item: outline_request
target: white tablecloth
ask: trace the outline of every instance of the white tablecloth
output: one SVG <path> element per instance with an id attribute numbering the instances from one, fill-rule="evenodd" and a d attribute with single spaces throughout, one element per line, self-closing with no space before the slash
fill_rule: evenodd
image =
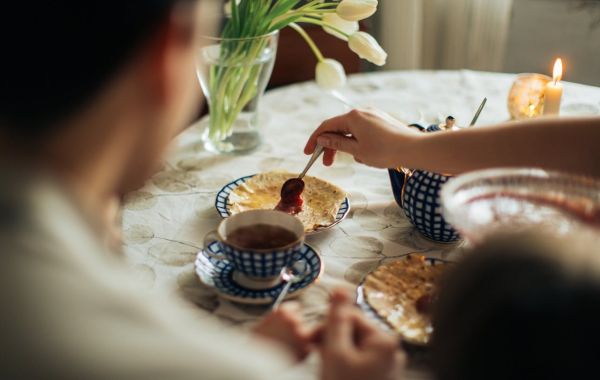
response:
<path id="1" fill-rule="evenodd" d="M 225 184 L 242 176 L 275 169 L 300 171 L 308 159 L 302 153 L 304 144 L 309 135 L 323 120 L 346 111 L 345 107 L 310 82 L 269 91 L 262 101 L 264 143 L 258 151 L 246 156 L 215 156 L 203 151 L 200 128 L 193 126 L 180 136 L 164 170 L 153 178 L 144 188 L 128 196 L 123 214 L 125 249 L 126 256 L 135 268 L 140 281 L 150 287 L 165 287 L 177 290 L 200 308 L 234 325 L 246 326 L 264 313 L 266 309 L 237 305 L 220 299 L 195 278 L 193 262 L 207 232 L 214 229 L 220 220 L 214 208 L 215 193 Z M 342 155 L 332 168 L 324 168 L 320 163 L 314 166 L 310 173 L 337 184 L 349 193 L 352 209 L 348 219 L 331 231 L 308 238 L 307 242 L 319 250 L 324 260 L 325 273 L 319 282 L 301 296 L 306 318 L 313 320 L 320 318 L 325 310 L 329 289 L 343 285 L 353 290 L 366 273 L 384 262 L 415 251 L 426 251 L 430 254 L 445 257 L 451 254 L 449 247 L 437 246 L 420 237 L 410 225 L 394 201 L 386 171 L 369 168 L 355 163 L 351 157 Z M 357 104 L 381 108 L 406 122 L 433 122 L 453 114 L 460 125 L 467 124 L 484 97 L 488 98 L 488 104 L 479 121 L 480 126 L 509 119 L 506 102 L 514 75 L 459 71 L 446 72 L 390 72 L 353 76 L 343 93 Z M 600 89 L 566 83 L 562 114 L 600 114 Z M 298 378 L 314 378 L 315 368 L 309 364 L 298 371 Z"/>

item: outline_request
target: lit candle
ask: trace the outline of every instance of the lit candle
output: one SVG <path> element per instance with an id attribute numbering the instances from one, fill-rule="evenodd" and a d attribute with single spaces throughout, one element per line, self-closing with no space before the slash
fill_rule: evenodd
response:
<path id="1" fill-rule="evenodd" d="M 563 90 L 563 85 L 559 82 L 562 78 L 563 70 L 562 60 L 558 58 L 555 63 L 553 73 L 553 81 L 548 83 L 545 88 L 544 103 L 544 115 L 559 115 L 560 111 L 560 107 Z"/>

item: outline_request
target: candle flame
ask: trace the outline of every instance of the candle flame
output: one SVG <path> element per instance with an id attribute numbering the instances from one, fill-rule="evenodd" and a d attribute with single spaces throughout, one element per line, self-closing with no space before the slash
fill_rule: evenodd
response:
<path id="1" fill-rule="evenodd" d="M 553 75 L 553 79 L 555 83 L 556 83 L 562 79 L 563 71 L 563 64 L 561 59 L 559 57 L 554 64 Z"/>

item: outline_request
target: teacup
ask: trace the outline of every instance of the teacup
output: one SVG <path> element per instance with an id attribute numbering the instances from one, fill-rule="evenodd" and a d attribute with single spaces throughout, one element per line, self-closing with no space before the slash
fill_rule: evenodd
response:
<path id="1" fill-rule="evenodd" d="M 272 210 L 252 210 L 233 215 L 221 222 L 216 231 L 209 232 L 204 239 L 204 252 L 215 259 L 229 261 L 237 272 L 251 279 L 261 281 L 268 281 L 279 277 L 283 268 L 289 267 L 299 259 L 305 236 L 304 227 L 300 220 L 289 214 Z M 284 244 L 266 248 L 247 245 L 232 241 L 232 233 L 244 228 L 254 227 L 257 233 L 269 226 L 275 229 L 284 229 L 287 235 L 293 236 L 293 240 L 290 239 Z M 206 248 L 214 242 L 218 243 L 221 253 L 213 254 Z"/>

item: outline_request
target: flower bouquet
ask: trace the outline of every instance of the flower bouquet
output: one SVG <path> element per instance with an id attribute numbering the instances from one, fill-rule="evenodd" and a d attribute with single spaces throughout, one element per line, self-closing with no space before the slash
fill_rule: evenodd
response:
<path id="1" fill-rule="evenodd" d="M 257 128 L 259 102 L 271 76 L 277 48 L 278 31 L 286 27 L 291 27 L 301 35 L 317 58 L 316 81 L 324 89 L 333 90 L 344 85 L 346 77 L 342 64 L 335 60 L 325 58 L 315 43 L 301 25 L 312 24 L 321 26 L 327 32 L 348 42 L 349 48 L 363 58 L 377 65 L 384 65 L 388 55 L 372 36 L 359 30 L 358 21 L 369 17 L 377 11 L 378 0 L 232 0 L 224 7 L 228 17 L 220 38 L 207 38 L 199 55 L 198 75 L 209 106 L 210 112 L 205 133 L 203 137 L 206 148 L 210 151 L 222 153 L 234 153 L 248 151 L 259 145 L 260 135 Z"/>

